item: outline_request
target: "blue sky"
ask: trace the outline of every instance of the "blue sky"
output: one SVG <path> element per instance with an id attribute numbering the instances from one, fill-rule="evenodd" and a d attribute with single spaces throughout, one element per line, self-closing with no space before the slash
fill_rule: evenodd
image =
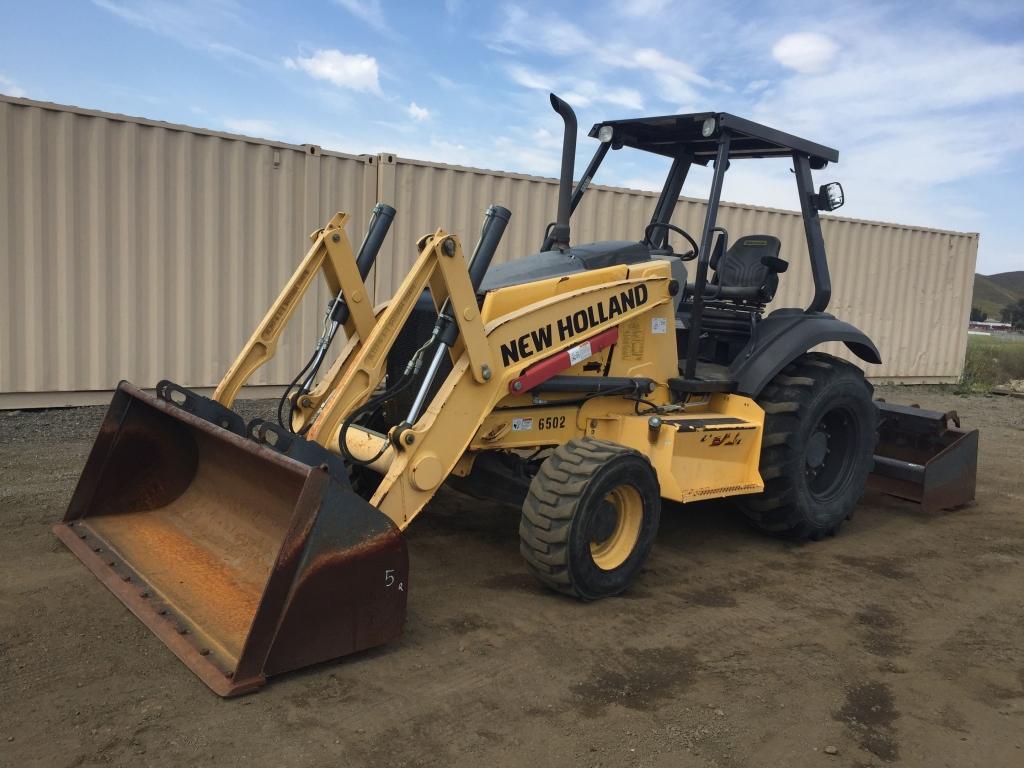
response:
<path id="1" fill-rule="evenodd" d="M 0 92 L 358 153 L 388 151 L 402 156 L 547 175 L 557 174 L 560 126 L 545 97 L 552 89 L 574 104 L 584 131 L 598 119 L 709 110 L 729 111 L 838 147 L 841 163 L 818 175 L 820 181 L 840 180 L 846 189 L 845 215 L 982 233 L 978 270 L 986 274 L 1024 267 L 1024 3 L 981 0 L 902 4 L 895 2 L 824 3 L 642 0 L 594 0 L 590 2 L 321 0 L 287 3 L 222 0 L 100 0 L 6 2 L 0 32 Z M 797 203 L 785 162 L 734 163 L 723 193 L 727 200 L 791 208 Z M 597 182 L 658 189 L 667 163 L 626 151 L 609 156 Z M 700 195 L 707 187 L 709 174 L 700 168 L 684 192 Z M 592 140 L 581 138 L 578 170 L 592 151 Z"/>

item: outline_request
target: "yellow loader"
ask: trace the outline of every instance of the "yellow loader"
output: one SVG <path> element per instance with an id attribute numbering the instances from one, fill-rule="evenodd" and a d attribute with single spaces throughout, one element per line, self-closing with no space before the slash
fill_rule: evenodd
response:
<path id="1" fill-rule="evenodd" d="M 581 180 L 573 186 L 576 120 L 570 106 L 551 95 L 565 128 L 558 212 L 538 254 L 489 267 L 512 213 L 493 204 L 469 260 L 457 235 L 439 229 L 416 243 L 420 256 L 387 304 L 372 306 L 364 283 L 396 211 L 378 204 L 358 253 L 353 255 L 341 213 L 315 234 L 307 254 L 210 399 L 165 380 L 151 394 L 122 381 L 56 535 L 213 691 L 227 697 L 255 690 L 273 675 L 383 644 L 401 634 L 411 584 L 403 532 L 445 482 L 466 493 L 521 507 L 520 545 L 527 567 L 550 588 L 589 601 L 621 593 L 637 577 L 656 537 L 663 500 L 683 503 L 732 497 L 754 526 L 772 533 L 811 540 L 834 534 L 853 511 L 873 468 L 880 408 L 890 455 L 880 457 L 880 488 L 939 507 L 971 500 L 978 433 L 948 427 L 942 415 L 877 405 L 859 367 L 811 349 L 824 341 L 840 341 L 866 363 L 880 363 L 879 351 L 862 332 L 825 312 L 831 289 L 818 212 L 842 205 L 839 184 L 812 188 L 811 172 L 839 159 L 830 148 L 721 112 L 603 122 L 591 129 L 599 147 Z M 787 266 L 776 237 L 753 233 L 733 238 L 715 223 L 724 176 L 731 161 L 773 157 L 792 161 L 816 288 L 810 307 L 765 311 Z M 666 156 L 672 165 L 649 224 L 638 240 L 570 244 L 570 218 L 607 152 L 625 146 Z M 318 274 L 334 295 L 312 356 L 281 398 L 277 422 L 243 419 L 231 408 L 243 384 L 273 355 L 283 328 Z M 690 165 L 710 163 L 715 170 L 700 241 L 670 221 Z M 345 340 L 326 369 L 327 352 L 341 331 Z M 678 235 L 687 245 L 675 252 L 669 235 Z"/>

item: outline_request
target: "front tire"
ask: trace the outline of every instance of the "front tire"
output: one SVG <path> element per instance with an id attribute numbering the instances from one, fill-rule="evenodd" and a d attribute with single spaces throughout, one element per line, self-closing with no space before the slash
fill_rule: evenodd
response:
<path id="1" fill-rule="evenodd" d="M 818 540 L 836 533 L 845 520 L 851 518 L 872 467 L 877 431 L 877 408 L 872 400 L 873 390 L 858 367 L 823 353 L 806 353 L 789 365 L 768 384 L 757 400 L 766 413 L 759 472 L 766 485 L 763 494 L 739 499 L 739 505 L 751 523 L 762 531 L 799 540 Z"/>
<path id="2" fill-rule="evenodd" d="M 521 551 L 528 565 L 540 581 L 552 589 L 587 600 L 593 600 L 617 594 L 625 590 L 639 573 L 652 547 L 660 519 L 660 488 L 655 471 L 646 457 L 636 451 L 614 443 L 587 437 L 572 440 L 556 449 L 544 462 L 531 484 L 523 509 L 520 527 Z"/>

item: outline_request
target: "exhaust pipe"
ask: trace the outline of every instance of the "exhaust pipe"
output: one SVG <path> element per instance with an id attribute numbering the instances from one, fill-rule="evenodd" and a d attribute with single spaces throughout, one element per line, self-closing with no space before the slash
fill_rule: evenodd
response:
<path id="1" fill-rule="evenodd" d="M 557 218 L 547 239 L 552 247 L 563 250 L 570 246 L 570 218 L 572 210 L 573 181 L 577 131 L 577 120 L 574 112 L 569 104 L 552 93 L 550 99 L 552 107 L 564 120 L 564 130 L 560 176 Z"/>

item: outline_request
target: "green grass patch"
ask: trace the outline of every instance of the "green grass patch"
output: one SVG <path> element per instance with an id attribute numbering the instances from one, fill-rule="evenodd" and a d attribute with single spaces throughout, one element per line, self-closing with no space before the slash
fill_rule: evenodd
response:
<path id="1" fill-rule="evenodd" d="M 986 391 L 1014 379 L 1024 379 L 1024 336 L 992 336 L 970 335 L 968 339 L 966 358 L 963 376 L 957 388 L 958 392 L 975 392 Z"/>

